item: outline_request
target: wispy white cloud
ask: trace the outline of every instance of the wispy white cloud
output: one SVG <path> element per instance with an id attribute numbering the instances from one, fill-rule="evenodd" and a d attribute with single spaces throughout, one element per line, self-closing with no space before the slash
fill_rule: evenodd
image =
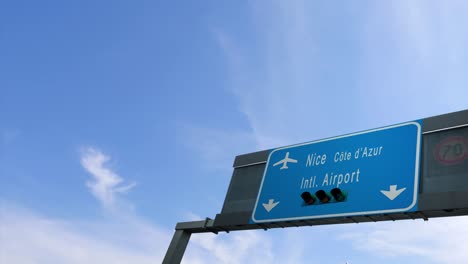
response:
<path id="1" fill-rule="evenodd" d="M 452 218 L 431 219 L 427 222 L 401 221 L 400 222 L 378 223 L 369 228 L 362 228 L 354 232 L 347 232 L 340 236 L 340 239 L 350 241 L 354 248 L 367 254 L 390 257 L 396 259 L 400 257 L 416 256 L 427 261 L 434 261 L 437 263 L 465 263 L 468 256 L 466 249 L 468 242 L 468 217 L 456 217 Z"/>
<path id="2" fill-rule="evenodd" d="M 226 55 L 231 75 L 231 89 L 238 99 L 241 110 L 247 118 L 257 142 L 258 148 L 262 149 L 306 141 L 328 136 L 327 131 L 338 131 L 338 133 L 347 133 L 359 128 L 359 119 L 352 122 L 352 118 L 362 110 L 355 106 L 364 103 L 360 91 L 352 91 L 356 84 L 352 75 L 353 69 L 344 69 L 335 54 L 336 50 L 323 40 L 325 32 L 316 23 L 324 23 L 316 18 L 320 12 L 309 3 L 302 1 L 291 1 L 286 5 L 276 2 L 255 1 L 252 5 L 252 18 L 256 39 L 252 41 L 260 47 L 256 52 L 248 49 L 245 40 L 240 40 L 236 35 L 220 30 L 216 33 L 219 45 Z M 349 71 L 340 78 L 335 77 L 345 70 Z"/>
<path id="3" fill-rule="evenodd" d="M 192 237 L 191 241 L 192 243 L 188 249 L 186 254 L 187 260 L 182 263 L 192 263 L 195 259 L 199 263 L 216 263 L 229 264 L 252 263 L 275 263 L 272 249 L 271 240 L 268 236 L 264 235 L 257 231 L 244 231 L 235 233 L 215 235 L 211 234 L 197 234 Z"/>
<path id="4" fill-rule="evenodd" d="M 372 5 L 366 16 L 366 25 L 360 35 L 362 39 L 362 52 L 359 77 L 359 85 L 365 89 L 368 97 L 372 98 L 370 102 L 371 109 L 365 117 L 369 120 L 375 120 L 381 118 L 395 122 L 397 118 L 404 119 L 394 114 L 404 111 L 408 118 L 415 118 L 464 109 L 468 107 L 464 91 L 468 82 L 466 73 L 468 53 L 464 47 L 468 44 L 468 28 L 461 26 L 468 22 L 464 14 L 468 9 L 468 4 L 463 1 L 418 1 L 394 1 Z M 397 104 L 399 109 L 394 109 Z"/>
<path id="5" fill-rule="evenodd" d="M 107 166 L 107 162 L 110 162 L 110 157 L 106 155 L 99 150 L 93 147 L 87 147 L 82 149 L 81 154 L 81 164 L 86 171 L 90 173 L 94 180 L 86 182 L 88 187 L 92 193 L 102 204 L 104 206 L 111 209 L 115 204 L 117 194 L 127 192 L 135 186 L 135 182 L 129 183 L 131 184 L 122 185 L 124 180 Z"/>
<path id="6" fill-rule="evenodd" d="M 464 92 L 468 77 L 463 72 L 468 67 L 467 58 L 468 33 L 466 27 L 460 26 L 467 21 L 463 14 L 468 8 L 468 4 L 458 1 L 447 2 L 407 1 L 395 1 L 361 7 L 354 3 L 337 6 L 297 0 L 283 4 L 277 1 L 251 1 L 251 19 L 255 38 L 246 40 L 238 35 L 220 29 L 215 32 L 220 47 L 226 55 L 231 77 L 231 89 L 238 99 L 241 111 L 246 115 L 259 148 L 267 148 L 317 139 L 462 109 L 468 106 Z"/>
<path id="7" fill-rule="evenodd" d="M 168 247 L 173 231 L 160 227 L 156 223 L 151 223 L 136 215 L 114 215 L 113 219 L 98 220 L 89 222 L 52 218 L 1 201 L 0 214 L 0 263 L 26 264 L 35 263 L 88 263 L 92 264 L 109 263 L 161 263 Z M 259 232 L 247 231 L 248 232 L 215 235 L 210 233 L 193 235 L 182 263 L 189 264 L 205 264 L 212 263 L 229 264 L 252 263 L 274 263 L 274 255 L 271 249 L 271 239 Z"/>
<path id="8" fill-rule="evenodd" d="M 220 233 L 217 235 L 210 233 L 193 234 L 191 238 L 190 243 L 182 263 L 186 264 L 201 263 L 239 264 L 242 263 L 286 263 L 284 262 L 278 262 L 278 258 L 283 257 L 283 252 L 275 253 L 273 249 L 273 239 L 269 234 L 262 231 L 248 231 L 225 233 Z M 186 215 L 189 221 L 201 220 L 201 217 L 192 212 L 187 212 Z"/>
<path id="9" fill-rule="evenodd" d="M 0 211 L 0 263 L 26 264 L 35 263 L 91 263 L 160 263 L 170 240 L 170 232 L 144 222 L 137 218 L 118 219 L 118 221 L 88 222 L 73 221 L 46 217 L 33 212 L 10 205 L 3 201 Z"/>

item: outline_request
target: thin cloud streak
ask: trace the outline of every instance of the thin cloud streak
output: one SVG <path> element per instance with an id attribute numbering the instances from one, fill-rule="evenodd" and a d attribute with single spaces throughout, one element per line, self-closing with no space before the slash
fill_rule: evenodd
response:
<path id="1" fill-rule="evenodd" d="M 95 264 L 106 263 L 143 263 L 161 263 L 168 247 L 173 230 L 160 227 L 154 223 L 149 222 L 137 215 L 126 214 L 114 215 L 114 219 L 98 220 L 86 222 L 53 218 L 41 215 L 35 212 L 0 201 L 2 205 L 0 209 L 0 225 L 1 229 L 0 250 L 0 263 L 28 264 L 33 263 L 68 263 L 72 264 L 85 263 Z M 223 264 L 258 263 L 283 263 L 274 261 L 270 237 L 255 231 L 247 231 L 242 233 L 222 234 L 218 236 L 211 234 L 194 234 L 182 262 L 186 264 L 218 263 Z"/>
<path id="2" fill-rule="evenodd" d="M 427 222 L 401 221 L 397 223 L 378 223 L 378 225 L 371 228 L 363 228 L 356 232 L 346 232 L 338 237 L 342 240 L 351 241 L 353 247 L 358 250 L 369 254 L 394 258 L 410 256 L 417 256 L 428 261 L 434 261 L 437 263 L 465 263 L 468 256 L 466 249 L 468 241 L 468 217 L 455 217 L 451 218 L 431 219 Z"/>
<path id="3" fill-rule="evenodd" d="M 231 89 L 238 98 L 241 110 L 245 115 L 257 140 L 258 150 L 312 140 L 330 136 L 327 131 L 332 130 L 342 134 L 365 128 L 354 117 L 363 110 L 357 106 L 364 103 L 364 99 L 359 91 L 356 91 L 355 68 L 345 68 L 346 62 L 336 54 L 352 54 L 352 46 L 356 46 L 355 39 L 349 37 L 343 38 L 343 43 L 331 45 L 328 41 L 332 41 L 329 31 L 338 30 L 339 25 L 331 25 L 329 30 L 319 27 L 319 23 L 323 23 L 320 11 L 309 3 L 302 1 L 291 1 L 286 5 L 276 2 L 269 4 L 261 0 L 252 3 L 252 23 L 256 32 L 253 42 L 260 46 L 259 52 L 255 53 L 251 50 L 234 35 L 220 30 L 216 33 L 219 45 L 226 55 L 231 76 Z M 351 64 L 360 63 L 357 56 L 343 57 Z"/>
<path id="4" fill-rule="evenodd" d="M 468 10 L 468 5 L 460 2 L 443 3 L 435 2 L 429 5 L 425 1 L 380 3 L 362 9 L 353 4 L 333 8 L 329 5 L 302 1 L 291 1 L 285 6 L 278 2 L 252 1 L 251 6 L 251 19 L 256 38 L 248 41 L 219 28 L 215 33 L 219 46 L 225 53 L 231 78 L 231 90 L 238 98 L 240 109 L 245 115 L 257 142 L 258 150 L 343 134 L 463 109 L 468 106 L 464 92 L 468 77 L 460 71 L 468 67 L 466 58 L 468 54 L 464 48 L 468 43 L 466 27 L 455 27 L 465 20 L 460 10 Z M 342 14 L 342 19 L 328 19 Z M 251 48 L 254 42 L 257 52 Z M 350 18 L 355 23 L 347 23 Z"/>
<path id="5" fill-rule="evenodd" d="M 255 231 L 244 231 L 240 233 L 222 234 L 216 236 L 212 234 L 196 234 L 191 239 L 192 244 L 187 250 L 186 254 L 187 260 L 183 259 L 182 263 L 185 264 L 192 263 L 193 261 L 198 259 L 202 263 L 216 263 L 229 264 L 252 263 L 275 263 L 272 248 L 271 239 L 267 236 Z"/>
<path id="6" fill-rule="evenodd" d="M 93 178 L 93 180 L 86 183 L 91 192 L 101 203 L 104 207 L 111 208 L 115 205 L 116 199 L 116 195 L 120 193 L 126 193 L 137 185 L 134 182 L 126 185 L 122 185 L 124 179 L 106 166 L 106 163 L 110 161 L 110 157 L 106 155 L 99 150 L 93 147 L 85 147 L 82 151 L 80 162 L 83 167 Z"/>
<path id="7" fill-rule="evenodd" d="M 464 15 L 468 9 L 468 4 L 462 1 L 393 1 L 371 5 L 362 34 L 362 53 L 359 77 L 359 86 L 364 88 L 368 98 L 372 98 L 369 105 L 372 110 L 367 112 L 363 117 L 372 122 L 379 120 L 394 123 L 468 108 L 465 92 L 468 78 L 465 73 L 467 66 L 467 52 L 465 48 L 468 43 L 468 30 L 461 25 L 468 23 Z M 403 111 L 406 117 L 401 118 Z"/>
<path id="8" fill-rule="evenodd" d="M 34 212 L 10 205 L 3 201 L 0 213 L 0 225 L 1 229 L 0 250 L 0 259 L 2 263 L 28 264 L 33 263 L 91 263 L 157 263 L 161 262 L 170 238 L 170 232 L 149 224 L 137 218 L 114 221 L 94 222 L 83 222 L 51 218 L 40 215 Z"/>

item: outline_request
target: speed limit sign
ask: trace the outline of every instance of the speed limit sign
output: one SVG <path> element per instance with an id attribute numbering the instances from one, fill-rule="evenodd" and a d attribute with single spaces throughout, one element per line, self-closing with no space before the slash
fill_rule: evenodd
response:
<path id="1" fill-rule="evenodd" d="M 458 164 L 463 162 L 465 158 L 468 158 L 468 140 L 463 137 L 456 136 L 454 137 L 449 137 L 441 141 L 436 147 L 434 153 L 435 158 L 441 163 L 448 165 L 453 165 Z"/>

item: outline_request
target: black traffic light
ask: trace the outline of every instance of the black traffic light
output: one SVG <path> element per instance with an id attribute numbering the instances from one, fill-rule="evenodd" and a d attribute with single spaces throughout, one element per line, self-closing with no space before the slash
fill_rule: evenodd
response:
<path id="1" fill-rule="evenodd" d="M 320 200 L 321 203 L 328 203 L 330 200 L 330 198 L 327 193 L 323 190 L 320 190 L 315 193 L 316 197 Z"/>
<path id="2" fill-rule="evenodd" d="M 313 197 L 310 192 L 303 192 L 301 195 L 301 197 L 307 205 L 311 205 L 315 203 L 316 199 L 316 198 Z"/>
<path id="3" fill-rule="evenodd" d="M 301 194 L 301 198 L 303 199 L 304 203 L 303 205 L 318 205 L 331 203 L 344 202 L 347 200 L 348 193 L 347 191 L 343 191 L 339 188 L 333 188 L 332 190 L 328 192 L 324 190 L 319 190 L 313 194 L 309 193 L 311 192 L 306 191 Z M 319 202 L 316 201 L 318 200 Z"/>
<path id="4" fill-rule="evenodd" d="M 346 198 L 345 194 L 338 188 L 335 188 L 331 190 L 331 195 L 334 197 L 335 201 L 340 202 L 344 201 Z"/>

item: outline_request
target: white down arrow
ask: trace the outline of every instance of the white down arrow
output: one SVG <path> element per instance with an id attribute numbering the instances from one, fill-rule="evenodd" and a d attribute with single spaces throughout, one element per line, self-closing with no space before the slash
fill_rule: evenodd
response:
<path id="1" fill-rule="evenodd" d="M 280 201 L 274 202 L 274 199 L 269 199 L 269 203 L 268 204 L 264 203 L 262 203 L 263 206 L 267 212 L 269 212 L 280 203 L 278 202 Z"/>
<path id="2" fill-rule="evenodd" d="M 381 193 L 385 195 L 385 196 L 391 200 L 393 200 L 397 197 L 404 191 L 406 190 L 406 188 L 402 188 L 397 190 L 397 185 L 390 185 L 390 187 L 388 191 L 386 190 L 381 190 Z"/>

